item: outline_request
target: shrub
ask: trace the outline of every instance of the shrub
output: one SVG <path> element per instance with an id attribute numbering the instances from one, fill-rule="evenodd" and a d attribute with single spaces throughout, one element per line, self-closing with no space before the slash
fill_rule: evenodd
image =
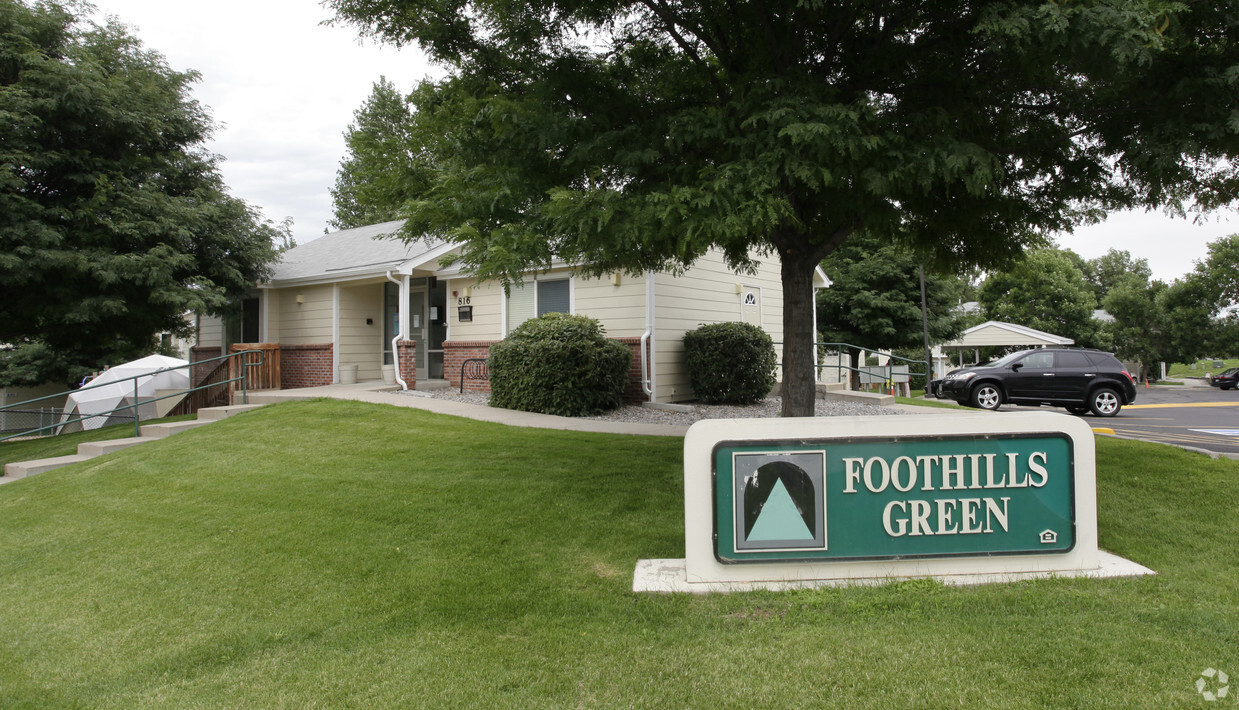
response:
<path id="1" fill-rule="evenodd" d="M 505 340 L 491 346 L 488 359 L 491 390 L 490 404 L 497 407 L 565 416 L 587 416 L 619 407 L 627 381 L 632 352 L 628 347 L 606 338 L 598 320 L 554 312 L 522 323 Z"/>
<path id="2" fill-rule="evenodd" d="M 738 322 L 729 322 L 702 326 L 685 334 L 684 339 L 686 368 L 693 388 L 701 401 L 712 404 L 749 404 L 759 402 L 769 394 L 775 382 L 775 369 L 778 364 L 773 342 L 769 335 L 756 326 Z"/>

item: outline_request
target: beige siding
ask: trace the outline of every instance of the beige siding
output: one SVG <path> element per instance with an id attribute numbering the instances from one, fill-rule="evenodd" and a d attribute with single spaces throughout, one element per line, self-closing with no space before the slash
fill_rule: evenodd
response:
<path id="1" fill-rule="evenodd" d="M 613 284 L 611 276 L 595 279 L 578 275 L 572 277 L 572 294 L 573 312 L 599 320 L 609 337 L 639 337 L 645 330 L 645 283 L 643 277 L 620 276 L 619 285 Z M 499 281 L 488 281 L 479 285 L 467 277 L 451 281 L 448 287 L 450 328 L 449 339 L 456 342 L 498 340 L 505 336 L 503 325 L 505 294 Z M 456 298 L 463 297 L 465 288 L 470 288 L 473 313 L 473 323 L 459 323 Z M 569 273 L 568 269 L 557 269 L 537 277 L 543 279 L 562 278 Z M 524 283 L 532 283 L 534 277 L 529 277 Z M 451 294 L 453 290 L 457 292 L 455 299 Z"/>
<path id="2" fill-rule="evenodd" d="M 331 284 L 280 289 L 273 291 L 270 311 L 272 320 L 279 324 L 271 329 L 272 333 L 278 333 L 278 342 L 293 345 L 315 344 L 332 342 L 333 330 L 333 290 Z M 303 297 L 303 303 L 297 303 L 297 296 Z"/>
<path id="3" fill-rule="evenodd" d="M 656 385 L 655 400 L 660 401 L 683 401 L 693 397 L 683 365 L 683 334 L 705 324 L 743 320 L 742 294 L 745 289 L 760 289 L 761 326 L 779 344 L 782 340 L 782 291 L 779 263 L 771 257 L 764 260 L 758 272 L 754 275 L 736 274 L 727 267 L 720 252 L 711 251 L 683 275 L 657 274 L 655 283 L 656 319 Z M 776 346 L 780 359 L 782 347 Z"/>
<path id="4" fill-rule="evenodd" d="M 504 292 L 499 281 L 488 281 L 478 285 L 473 278 L 463 277 L 450 281 L 447 285 L 447 303 L 449 314 L 449 327 L 448 340 L 455 342 L 478 341 L 492 341 L 501 339 L 504 335 L 502 325 Z M 469 298 L 473 309 L 473 322 L 461 323 L 458 318 L 458 299 L 464 298 L 466 289 L 470 290 Z"/>
<path id="5" fill-rule="evenodd" d="M 197 340 L 196 345 L 206 347 L 223 347 L 224 331 L 222 318 L 215 316 L 203 315 L 198 319 Z"/>
<path id="6" fill-rule="evenodd" d="M 260 331 L 264 342 L 276 343 L 280 342 L 280 297 L 279 292 L 264 288 L 260 293 Z"/>
<path id="7" fill-rule="evenodd" d="M 340 286 L 340 332 L 339 365 L 357 364 L 359 381 L 381 379 L 382 345 L 383 283 L 369 283 L 361 285 Z"/>
<path id="8" fill-rule="evenodd" d="M 645 329 L 646 307 L 645 278 L 620 275 L 618 285 L 614 284 L 611 276 L 595 279 L 576 277 L 574 284 L 574 305 L 575 313 L 597 319 L 605 329 L 607 337 L 640 337 Z"/>

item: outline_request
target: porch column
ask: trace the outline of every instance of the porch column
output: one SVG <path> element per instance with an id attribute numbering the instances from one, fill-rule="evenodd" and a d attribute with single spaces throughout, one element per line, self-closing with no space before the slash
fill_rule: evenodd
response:
<path id="1" fill-rule="evenodd" d="M 401 276 L 401 280 L 399 288 L 399 305 L 398 309 L 399 319 L 398 325 L 401 338 L 403 340 L 408 338 L 410 323 L 410 316 L 408 307 L 408 303 L 410 291 L 410 275 L 406 274 Z"/>

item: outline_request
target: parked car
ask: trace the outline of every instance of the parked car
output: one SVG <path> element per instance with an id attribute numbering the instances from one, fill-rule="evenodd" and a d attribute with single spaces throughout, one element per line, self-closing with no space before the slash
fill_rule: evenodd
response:
<path id="1" fill-rule="evenodd" d="M 1232 368 L 1215 375 L 1211 374 L 1208 378 L 1208 385 L 1219 388 L 1222 390 L 1228 390 L 1234 388 L 1239 387 L 1239 368 Z"/>
<path id="2" fill-rule="evenodd" d="M 1069 348 L 1046 348 L 1015 352 L 981 366 L 965 368 L 948 373 L 937 385 L 937 396 L 987 410 L 996 410 L 1004 403 L 1039 406 L 1043 405 L 1064 407 L 1073 414 L 1083 414 L 1090 411 L 1097 416 L 1109 417 L 1117 414 L 1123 406 L 1135 402 L 1137 391 L 1132 376 L 1112 353 L 1097 350 Z"/>

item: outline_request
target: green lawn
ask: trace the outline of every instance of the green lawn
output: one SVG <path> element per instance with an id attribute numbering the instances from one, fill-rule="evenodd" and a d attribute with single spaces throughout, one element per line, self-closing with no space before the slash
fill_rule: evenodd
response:
<path id="1" fill-rule="evenodd" d="M 118 439 L 135 436 L 133 424 L 129 423 L 57 436 L 47 436 L 33 439 L 13 440 L 0 443 L 0 464 L 76 454 L 79 443 Z M 141 421 L 140 425 L 172 422 L 196 419 L 196 415 L 190 414 Z"/>
<path id="2" fill-rule="evenodd" d="M 1206 666 L 1239 674 L 1239 576 L 1233 571 L 1239 539 L 1239 465 L 1155 445 L 1100 438 L 1098 499 L 1102 546 L 1160 571 L 1152 578 L 1042 581 L 958 589 L 920 580 L 874 588 L 701 596 L 633 594 L 630 590 L 636 559 L 684 556 L 680 440 L 519 429 L 361 403 L 316 401 L 270 407 L 65 469 L 0 486 L 0 708 L 439 707 L 467 708 L 1198 707 L 1194 683 Z"/>
<path id="3" fill-rule="evenodd" d="M 1203 359 L 1196 362 L 1194 369 L 1190 364 L 1176 363 L 1169 365 L 1167 376 L 1176 378 L 1187 377 L 1203 377 L 1211 373 L 1215 374 L 1227 369 L 1239 366 L 1239 359 L 1225 359 L 1221 360 Z M 1223 366 L 1215 366 L 1215 362 L 1223 362 Z"/>

